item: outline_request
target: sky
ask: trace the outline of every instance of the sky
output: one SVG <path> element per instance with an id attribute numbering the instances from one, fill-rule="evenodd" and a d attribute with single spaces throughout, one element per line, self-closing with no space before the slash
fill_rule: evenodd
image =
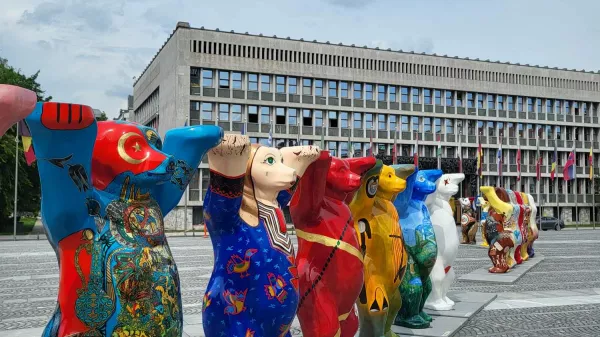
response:
<path id="1" fill-rule="evenodd" d="M 26 0 L 2 0 L 0 15 L 0 57 L 7 59 L 10 65 L 28 75 L 40 70 L 39 82 L 54 101 L 86 104 L 106 112 L 109 118 L 117 117 L 119 109 L 127 107 L 127 95 L 132 94 L 134 77 L 138 77 L 168 37 L 179 21 L 188 21 L 191 26 L 273 36 L 298 38 L 398 50 L 432 53 L 443 55 L 485 59 L 572 69 L 600 71 L 600 1 L 594 0 L 317 0 L 256 0 L 252 1 L 224 0 L 214 1 L 192 0 L 64 0 L 48 1 Z"/>

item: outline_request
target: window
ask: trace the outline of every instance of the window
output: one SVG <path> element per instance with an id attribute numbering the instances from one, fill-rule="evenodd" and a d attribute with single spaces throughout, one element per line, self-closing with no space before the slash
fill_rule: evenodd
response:
<path id="1" fill-rule="evenodd" d="M 552 139 L 553 131 L 553 130 L 552 126 L 548 125 L 546 127 L 546 138 L 548 139 Z"/>
<path id="2" fill-rule="evenodd" d="M 499 133 L 499 136 L 502 137 L 504 136 L 504 123 L 502 122 L 498 122 L 497 125 Z"/>
<path id="3" fill-rule="evenodd" d="M 446 106 L 454 106 L 454 101 L 453 92 L 451 91 L 446 91 L 445 98 L 446 96 Z"/>
<path id="4" fill-rule="evenodd" d="M 275 124 L 280 125 L 285 125 L 286 120 L 285 115 L 285 108 L 281 107 L 277 107 L 276 109 L 275 107 Z"/>
<path id="5" fill-rule="evenodd" d="M 313 126 L 312 111 L 308 109 L 304 109 L 302 115 L 302 122 L 303 126 Z"/>
<path id="6" fill-rule="evenodd" d="M 200 85 L 200 69 L 195 67 L 191 67 L 190 72 L 190 86 L 193 87 L 199 87 Z"/>
<path id="7" fill-rule="evenodd" d="M 413 116 L 412 119 L 412 124 L 413 132 L 419 132 L 420 130 L 420 117 Z"/>
<path id="8" fill-rule="evenodd" d="M 483 109 L 484 107 L 484 99 L 483 94 L 477 94 L 477 108 L 479 109 Z"/>
<path id="9" fill-rule="evenodd" d="M 378 94 L 378 101 L 382 102 L 386 101 L 386 87 L 383 85 L 379 85 L 377 86 Z"/>
<path id="10" fill-rule="evenodd" d="M 582 106 L 582 110 L 584 115 L 587 115 L 588 113 L 587 103 L 583 102 L 581 106 Z"/>
<path id="11" fill-rule="evenodd" d="M 533 99 L 531 98 L 527 98 L 527 102 L 528 110 L 526 111 L 530 112 L 533 112 Z"/>
<path id="12" fill-rule="evenodd" d="M 196 169 L 193 171 L 195 171 L 189 183 L 189 199 L 187 200 L 194 201 L 199 201 L 200 199 L 200 190 L 199 192 L 200 184 L 200 175 L 201 169 Z"/>
<path id="13" fill-rule="evenodd" d="M 258 107 L 252 105 L 247 107 L 247 111 L 248 123 L 257 123 L 259 122 L 258 113 Z M 254 142 L 252 143 L 257 143 L 255 142 Z"/>
<path id="14" fill-rule="evenodd" d="M 497 109 L 500 110 L 504 110 L 504 96 L 497 96 Z"/>
<path id="15" fill-rule="evenodd" d="M 328 148 L 331 155 L 332 156 L 337 156 L 337 142 L 333 141 L 329 141 L 328 144 Z"/>
<path id="16" fill-rule="evenodd" d="M 431 133 L 432 129 L 430 128 L 432 127 L 431 122 L 431 118 L 429 117 L 425 117 L 423 118 L 424 122 L 424 131 L 427 132 Z"/>
<path id="17" fill-rule="evenodd" d="M 231 120 L 235 122 L 241 122 L 242 120 L 242 106 L 238 104 L 235 104 L 231 105 Z"/>
<path id="18" fill-rule="evenodd" d="M 270 124 L 271 120 L 270 109 L 270 107 L 264 107 L 264 106 L 260 108 L 261 116 L 260 116 L 262 125 L 263 124 Z"/>
<path id="19" fill-rule="evenodd" d="M 494 109 L 495 105 L 495 98 L 493 94 L 488 94 L 488 99 L 487 108 L 490 109 Z"/>
<path id="20" fill-rule="evenodd" d="M 340 143 L 341 147 L 341 158 L 347 158 L 349 157 L 348 152 L 348 143 L 346 142 L 342 142 Z"/>
<path id="21" fill-rule="evenodd" d="M 397 116 L 395 115 L 390 115 L 389 118 L 390 130 L 395 131 L 397 130 Z"/>
<path id="22" fill-rule="evenodd" d="M 390 86 L 388 87 L 389 97 L 389 101 L 392 102 L 397 102 L 397 88 L 394 86 Z"/>
<path id="23" fill-rule="evenodd" d="M 348 128 L 349 126 L 349 113 L 347 112 L 340 112 L 340 116 L 341 126 L 343 128 Z"/>
<path id="24" fill-rule="evenodd" d="M 289 91 L 290 94 L 297 94 L 297 78 L 293 77 L 289 77 L 288 79 Z"/>
<path id="25" fill-rule="evenodd" d="M 457 92 L 456 99 L 456 105 L 459 107 L 463 107 L 463 101 L 464 93 L 460 92 Z"/>
<path id="26" fill-rule="evenodd" d="M 362 143 L 354 143 L 352 144 L 353 152 L 355 157 L 359 157 L 362 156 Z"/>
<path id="27" fill-rule="evenodd" d="M 446 134 L 454 134 L 454 120 L 452 119 L 445 119 Z"/>
<path id="28" fill-rule="evenodd" d="M 248 90 L 251 91 L 258 91 L 258 75 L 256 74 L 248 74 Z"/>
<path id="29" fill-rule="evenodd" d="M 337 89 L 337 81 L 329 81 L 329 92 L 328 96 L 331 97 L 337 97 L 338 94 Z"/>
<path id="30" fill-rule="evenodd" d="M 517 100 L 517 107 L 519 112 L 523 112 L 524 111 L 523 106 L 523 97 L 518 97 Z"/>
<path id="31" fill-rule="evenodd" d="M 362 99 L 362 84 L 360 83 L 354 83 L 353 89 L 354 93 L 354 99 Z"/>
<path id="32" fill-rule="evenodd" d="M 552 113 L 553 101 L 551 99 L 547 99 L 546 102 L 546 113 Z"/>
<path id="33" fill-rule="evenodd" d="M 229 72 L 227 71 L 219 71 L 219 88 L 229 88 Z"/>
<path id="34" fill-rule="evenodd" d="M 285 77 L 283 76 L 276 76 L 276 92 L 279 93 L 285 93 Z"/>
<path id="35" fill-rule="evenodd" d="M 305 95 L 312 95 L 312 79 L 304 78 L 303 81 L 303 90 L 302 94 Z"/>
<path id="36" fill-rule="evenodd" d="M 467 93 L 467 107 L 469 108 L 473 108 L 474 106 L 474 97 L 473 93 Z"/>
<path id="37" fill-rule="evenodd" d="M 202 103 L 202 110 L 201 114 L 202 120 L 213 120 L 212 114 L 213 112 L 213 104 L 211 103 Z"/>
<path id="38" fill-rule="evenodd" d="M 314 110 L 315 122 L 315 126 L 318 127 L 323 127 L 323 111 L 319 110 Z"/>
<path id="39" fill-rule="evenodd" d="M 270 92 L 270 75 L 261 75 L 261 91 L 264 92 Z"/>
<path id="40" fill-rule="evenodd" d="M 238 72 L 233 72 L 232 75 L 232 85 L 233 89 L 242 89 L 242 73 Z"/>
<path id="41" fill-rule="evenodd" d="M 365 123 L 366 129 L 372 129 L 373 127 L 373 114 L 370 113 L 366 113 L 365 116 Z"/>
<path id="42" fill-rule="evenodd" d="M 511 122 L 509 122 L 508 125 L 508 137 L 513 138 L 515 138 L 515 123 Z"/>
<path id="43" fill-rule="evenodd" d="M 432 104 L 432 102 L 431 89 L 424 89 L 424 103 L 427 104 Z"/>
<path id="44" fill-rule="evenodd" d="M 377 118 L 378 118 L 378 130 L 385 130 L 387 129 L 386 116 L 385 114 L 379 114 Z"/>
<path id="45" fill-rule="evenodd" d="M 402 87 L 401 90 L 401 95 L 402 103 L 409 103 L 409 89 L 405 87 Z"/>
<path id="46" fill-rule="evenodd" d="M 206 70 L 206 69 L 202 71 L 202 86 L 205 87 L 213 87 L 213 70 Z"/>
<path id="47" fill-rule="evenodd" d="M 565 114 L 570 114 L 570 102 L 568 101 L 564 101 L 564 108 Z"/>
<path id="48" fill-rule="evenodd" d="M 219 121 L 229 121 L 229 104 L 219 104 Z"/>
<path id="49" fill-rule="evenodd" d="M 472 120 L 468 120 L 467 123 L 467 129 L 468 135 L 476 135 L 475 131 L 476 129 L 475 124 L 476 126 L 476 121 Z M 460 125 L 459 123 L 459 132 L 461 132 Z"/>
<path id="50" fill-rule="evenodd" d="M 324 96 L 324 85 L 323 80 L 315 80 L 315 95 L 318 96 Z"/>
<path id="51" fill-rule="evenodd" d="M 368 100 L 373 100 L 373 85 L 371 84 L 365 84 L 365 98 Z"/>
<path id="52" fill-rule="evenodd" d="M 495 123 L 490 121 L 487 123 L 488 129 L 488 136 L 495 136 Z"/>
<path id="53" fill-rule="evenodd" d="M 409 132 L 410 128 L 409 127 L 409 117 L 407 116 L 401 116 L 402 130 L 402 132 Z"/>
<path id="54" fill-rule="evenodd" d="M 542 100 L 539 98 L 537 98 L 536 101 L 537 108 L 537 112 L 540 113 L 542 112 Z"/>
<path id="55" fill-rule="evenodd" d="M 420 98 L 420 92 L 419 88 L 412 88 L 412 103 L 419 103 L 420 101 L 419 96 Z"/>
<path id="56" fill-rule="evenodd" d="M 435 133 L 440 135 L 442 127 L 441 126 L 441 119 L 439 118 L 435 118 L 434 121 L 435 129 Z"/>
<path id="57" fill-rule="evenodd" d="M 353 118 L 353 127 L 356 129 L 362 129 L 363 125 L 362 124 L 362 117 L 361 113 L 354 113 Z"/>
<path id="58" fill-rule="evenodd" d="M 579 115 L 579 107 L 578 102 L 573 102 L 573 112 L 575 115 Z"/>
<path id="59" fill-rule="evenodd" d="M 288 108 L 288 124 L 291 125 L 298 125 L 297 113 L 297 109 L 293 108 Z"/>
<path id="60" fill-rule="evenodd" d="M 554 104 L 555 103 L 554 107 L 555 109 L 554 108 L 555 113 L 560 114 L 562 114 L 561 107 L 561 101 L 559 100 L 555 100 Z"/>
<path id="61" fill-rule="evenodd" d="M 349 91 L 348 82 L 340 82 L 340 93 L 342 98 L 348 98 L 349 96 Z"/>
<path id="62" fill-rule="evenodd" d="M 535 139 L 535 132 L 533 124 L 527 124 L 528 136 L 529 139 Z"/>
<path id="63" fill-rule="evenodd" d="M 484 123 L 483 121 L 479 121 L 477 122 L 479 135 L 484 135 Z"/>
<path id="64" fill-rule="evenodd" d="M 516 110 L 514 108 L 514 97 L 512 96 L 508 96 L 508 110 L 512 111 Z"/>
<path id="65" fill-rule="evenodd" d="M 435 96 L 435 105 L 441 105 L 441 90 L 435 90 L 434 94 Z"/>
<path id="66" fill-rule="evenodd" d="M 560 141 L 561 137 L 561 128 L 560 126 L 556 126 L 555 128 L 556 134 L 556 139 L 559 139 Z"/>

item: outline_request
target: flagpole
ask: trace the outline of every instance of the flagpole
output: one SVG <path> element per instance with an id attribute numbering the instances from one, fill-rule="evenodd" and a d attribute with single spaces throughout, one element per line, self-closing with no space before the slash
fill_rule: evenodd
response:
<path id="1" fill-rule="evenodd" d="M 458 151 L 459 157 L 459 173 L 463 173 L 462 162 L 462 124 L 460 124 L 459 127 L 459 144 Z M 459 186 L 460 192 L 460 194 L 459 194 L 462 199 L 463 195 L 463 182 L 461 182 Z"/>
<path id="2" fill-rule="evenodd" d="M 540 217 L 539 215 L 540 221 L 540 227 L 541 225 L 541 219 L 543 211 L 543 203 L 540 198 L 540 192 L 541 170 L 541 155 L 539 151 L 539 133 L 536 138 L 536 153 L 538 158 L 536 158 L 537 161 L 536 166 L 537 184 L 536 182 L 537 200 L 539 204 L 540 202 Z M 540 172 L 538 176 L 538 171 Z"/>
<path id="3" fill-rule="evenodd" d="M 555 196 L 557 203 L 557 208 L 558 214 L 557 218 L 560 222 L 561 218 L 560 211 L 560 204 L 558 196 L 558 187 L 557 170 L 558 158 L 556 141 L 555 139 L 554 159 L 555 163 L 556 161 L 554 172 Z"/>
<path id="4" fill-rule="evenodd" d="M 497 155 L 497 161 L 499 177 L 498 187 L 502 187 L 503 186 L 502 173 L 502 164 L 503 160 L 502 146 L 502 142 L 503 134 L 499 132 L 499 147 L 500 145 Z"/>
<path id="5" fill-rule="evenodd" d="M 441 151 L 442 153 L 441 146 L 441 134 L 437 134 L 437 139 L 436 139 L 438 143 L 437 146 L 437 161 L 438 169 L 441 169 Z"/>
<path id="6" fill-rule="evenodd" d="M 19 156 L 18 152 L 19 138 L 19 125 L 17 122 L 16 126 L 15 143 L 15 173 L 14 196 L 14 200 L 13 223 L 13 238 L 16 242 L 17 222 L 17 209 L 18 193 L 17 195 L 18 189 L 18 170 Z"/>
<path id="7" fill-rule="evenodd" d="M 398 128 L 398 124 L 397 121 L 394 130 L 394 136 L 392 156 L 393 156 L 392 160 L 392 164 L 397 164 L 397 138 Z"/>
<path id="8" fill-rule="evenodd" d="M 574 142 L 573 152 L 574 156 L 574 165 L 573 163 L 574 171 L 574 181 L 575 189 L 574 187 L 575 200 L 575 204 L 576 214 L 575 218 L 576 224 L 576 229 L 578 230 L 579 221 L 578 206 L 578 197 L 577 188 L 578 190 L 577 172 L 576 167 L 577 169 L 577 156 L 575 144 L 577 142 Z"/>
<path id="9" fill-rule="evenodd" d="M 476 209 L 477 219 L 479 219 L 479 228 L 483 238 L 483 233 L 482 214 L 480 210 L 481 205 L 478 203 L 479 199 L 480 188 L 481 182 L 481 177 L 483 173 L 483 149 L 481 146 L 481 131 L 478 131 L 478 145 L 477 154 L 479 165 L 478 169 L 476 173 L 477 177 L 477 189 L 475 195 L 475 199 L 472 201 L 476 204 Z"/>

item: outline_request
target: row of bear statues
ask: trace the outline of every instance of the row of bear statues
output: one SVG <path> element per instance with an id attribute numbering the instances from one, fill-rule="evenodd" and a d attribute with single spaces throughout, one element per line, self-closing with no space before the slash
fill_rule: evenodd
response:
<path id="1" fill-rule="evenodd" d="M 42 336 L 182 336 L 183 316 L 179 274 L 164 232 L 163 218 L 178 204 L 204 155 L 208 156 L 210 179 L 204 202 L 204 218 L 214 251 L 214 267 L 203 298 L 202 316 L 205 336 L 288 337 L 293 320 L 297 315 L 304 335 L 314 337 L 393 336 L 392 324 L 413 328 L 427 328 L 433 319 L 422 309 L 451 310 L 454 304 L 447 294 L 454 279 L 453 264 L 458 252 L 459 240 L 449 200 L 458 190 L 464 174 L 443 174 L 441 170 L 418 170 L 412 165 L 384 165 L 373 157 L 340 159 L 314 146 L 274 148 L 250 143 L 247 136 L 224 133 L 218 126 L 190 126 L 168 130 L 163 142 L 154 129 L 124 121 L 97 122 L 90 106 L 38 101 L 33 91 L 0 84 L 0 136 L 13 124 L 24 119 L 35 149 L 42 190 L 42 220 L 50 243 L 56 253 L 60 269 L 57 307 Z M 494 272 L 505 272 L 511 265 L 533 256 L 532 243 L 537 234 L 531 225 L 536 210 L 531 196 L 501 189 L 481 187 L 490 207 L 484 228 Z M 288 205 L 298 240 L 297 252 L 288 231 L 281 206 Z"/>

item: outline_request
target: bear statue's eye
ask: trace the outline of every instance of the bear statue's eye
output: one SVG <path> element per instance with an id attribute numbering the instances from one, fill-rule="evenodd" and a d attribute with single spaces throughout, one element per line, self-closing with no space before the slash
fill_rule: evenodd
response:
<path id="1" fill-rule="evenodd" d="M 426 179 L 422 176 L 421 177 L 420 176 L 418 180 L 420 181 L 418 182 L 424 182 L 425 180 Z"/>
<path id="2" fill-rule="evenodd" d="M 390 178 L 392 178 L 392 175 L 390 174 L 387 176 Z"/>
<path id="3" fill-rule="evenodd" d="M 269 165 L 274 165 L 275 162 L 275 158 L 271 156 L 270 156 L 266 158 L 265 157 L 264 163 L 268 164 Z"/>

